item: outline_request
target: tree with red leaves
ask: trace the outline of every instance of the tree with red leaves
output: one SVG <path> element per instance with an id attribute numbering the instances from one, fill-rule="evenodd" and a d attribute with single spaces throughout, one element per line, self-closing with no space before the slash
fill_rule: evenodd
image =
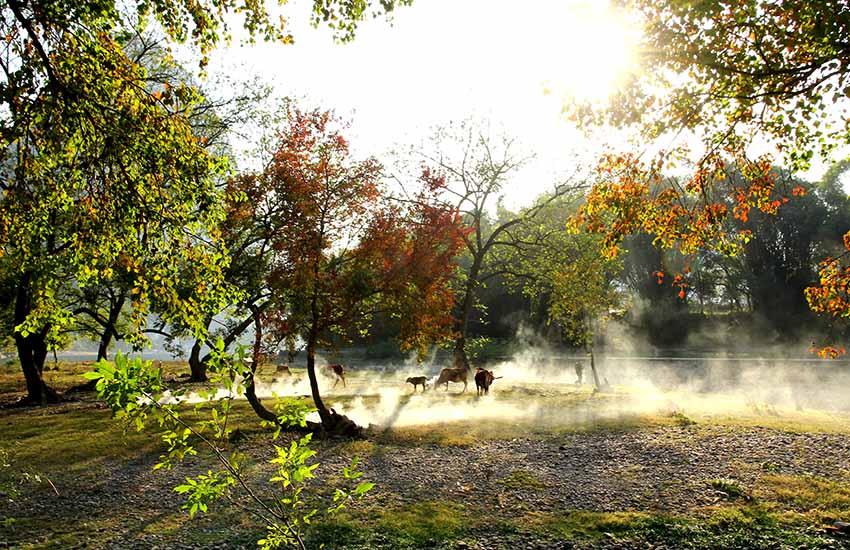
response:
<path id="1" fill-rule="evenodd" d="M 241 177 L 233 185 L 247 195 L 245 209 L 266 211 L 263 216 L 251 215 L 269 227 L 267 245 L 274 252 L 264 279 L 272 300 L 263 311 L 256 307 L 255 324 L 257 335 L 254 365 L 259 364 L 259 341 L 266 326 L 265 337 L 278 341 L 298 337 L 306 343 L 307 368 L 313 399 L 326 432 L 347 433 L 357 428 L 351 421 L 325 407 L 318 385 L 315 356 L 317 348 L 332 345 L 332 336 L 343 337 L 354 332 L 366 332 L 372 317 L 380 312 L 400 319 L 402 348 L 423 351 L 430 342 L 451 336 L 453 296 L 448 283 L 456 268 L 454 261 L 464 240 L 458 213 L 437 203 L 439 185 L 425 185 L 415 201 L 394 201 L 381 183 L 382 166 L 373 158 L 359 161 L 351 157 L 348 143 L 343 136 L 344 125 L 328 111 L 304 112 L 292 106 L 278 137 L 277 146 L 262 172 Z"/>

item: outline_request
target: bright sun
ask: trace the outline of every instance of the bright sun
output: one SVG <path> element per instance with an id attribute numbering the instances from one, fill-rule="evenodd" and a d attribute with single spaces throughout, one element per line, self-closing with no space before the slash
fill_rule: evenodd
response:
<path id="1" fill-rule="evenodd" d="M 546 85 L 551 91 L 580 100 L 599 101 L 607 99 L 637 67 L 637 45 L 640 38 L 640 30 L 638 26 L 628 21 L 606 2 L 597 0 L 585 0 L 568 3 L 564 8 L 562 17 L 553 18 L 544 24 L 548 44 L 547 67 L 540 67 L 546 75 Z M 561 55 L 551 55 L 558 51 Z"/>

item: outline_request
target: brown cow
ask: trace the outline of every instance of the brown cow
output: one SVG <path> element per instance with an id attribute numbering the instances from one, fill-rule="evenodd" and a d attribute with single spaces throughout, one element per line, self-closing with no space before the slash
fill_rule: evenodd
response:
<path id="1" fill-rule="evenodd" d="M 416 391 L 417 385 L 422 385 L 424 394 L 426 387 L 427 376 L 419 376 L 417 377 L 408 377 L 405 382 L 413 384 L 414 390 L 414 394 Z"/>
<path id="2" fill-rule="evenodd" d="M 462 382 L 464 385 L 463 393 L 467 390 L 467 386 L 468 370 L 462 367 L 454 367 L 452 368 L 446 368 L 442 369 L 437 380 L 434 385 L 435 390 L 441 384 L 446 384 L 446 391 L 448 391 L 448 382 L 458 383 Z"/>
<path id="3" fill-rule="evenodd" d="M 340 380 L 343 382 L 343 386 L 346 386 L 345 376 L 345 372 L 344 367 L 340 364 L 329 364 L 324 367 L 332 371 L 336 378 L 333 388 L 335 388 Z"/>
<path id="4" fill-rule="evenodd" d="M 285 364 L 279 365 L 276 368 L 272 378 L 273 384 L 279 381 L 282 375 L 292 376 L 289 366 Z"/>
<path id="5" fill-rule="evenodd" d="M 493 371 L 489 371 L 484 369 L 479 368 L 476 372 L 475 377 L 475 381 L 477 389 L 477 393 L 480 397 L 481 393 L 488 394 L 489 392 L 489 388 L 493 381 L 503 377 L 495 377 Z"/>

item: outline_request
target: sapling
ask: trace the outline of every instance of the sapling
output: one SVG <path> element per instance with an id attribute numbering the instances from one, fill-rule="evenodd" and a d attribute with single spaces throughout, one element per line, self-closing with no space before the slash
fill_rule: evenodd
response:
<path id="1" fill-rule="evenodd" d="M 233 356 L 225 353 L 223 342 L 218 341 L 212 351 L 208 369 L 214 387 L 223 386 L 227 390 L 222 398 L 219 391 L 201 391 L 192 396 L 194 415 L 185 415 L 189 397 L 185 389 L 169 390 L 163 384 L 162 371 L 150 362 L 117 353 L 114 364 L 100 360 L 85 377 L 95 380 L 98 393 L 119 420 L 139 431 L 152 427 L 158 429 L 167 449 L 153 469 L 170 469 L 185 457 L 197 454 L 197 447 L 205 447 L 213 453 L 220 467 L 187 479 L 173 490 L 186 498 L 183 507 L 192 517 L 199 512 L 207 512 L 213 503 L 224 500 L 259 519 L 266 527 L 266 534 L 257 544 L 265 550 L 287 547 L 305 548 L 304 530 L 317 516 L 335 514 L 351 501 L 362 499 L 375 484 L 359 480 L 363 473 L 356 470 L 357 457 L 343 471 L 344 485 L 335 489 L 333 501 L 321 509 L 308 505 L 305 492 L 319 462 L 309 462 L 317 453 L 309 447 L 313 436 L 309 433 L 285 446 L 274 444 L 283 429 L 307 426 L 305 418 L 312 411 L 307 405 L 278 402 L 275 407 L 276 421 L 263 423 L 269 430 L 269 441 L 274 447 L 276 456 L 269 461 L 276 469 L 268 480 L 276 489 L 273 499 L 261 494 L 256 487 L 256 470 L 245 469 L 246 455 L 231 449 L 232 425 L 228 424 L 233 399 L 244 393 L 241 381 L 245 379 L 244 350 L 238 346 Z"/>

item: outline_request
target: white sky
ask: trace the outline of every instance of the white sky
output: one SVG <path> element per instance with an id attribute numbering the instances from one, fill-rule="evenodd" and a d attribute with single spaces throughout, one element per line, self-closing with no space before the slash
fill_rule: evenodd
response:
<path id="1" fill-rule="evenodd" d="M 520 3 L 495 0 L 415 0 L 412 6 L 396 10 L 392 25 L 382 18 L 362 24 L 354 41 L 344 45 L 334 44 L 330 31 L 309 27 L 310 0 L 294 0 L 282 10 L 289 17 L 295 45 L 261 44 L 220 48 L 213 53 L 209 69 L 211 74 L 218 72 L 242 76 L 258 75 L 274 85 L 277 94 L 302 98 L 308 107 L 331 108 L 352 122 L 351 143 L 359 155 L 378 155 L 399 145 L 417 143 L 436 126 L 474 116 L 490 119 L 494 128 L 501 127 L 536 156 L 507 193 L 508 205 L 524 204 L 551 185 L 557 174 L 571 173 L 576 152 L 584 152 L 591 163 L 590 151 L 599 151 L 599 141 L 589 142 L 561 116 L 563 90 L 571 90 L 593 98 L 613 91 L 613 79 L 627 61 L 624 24 L 609 14 L 606 0 L 539 0 Z"/>

